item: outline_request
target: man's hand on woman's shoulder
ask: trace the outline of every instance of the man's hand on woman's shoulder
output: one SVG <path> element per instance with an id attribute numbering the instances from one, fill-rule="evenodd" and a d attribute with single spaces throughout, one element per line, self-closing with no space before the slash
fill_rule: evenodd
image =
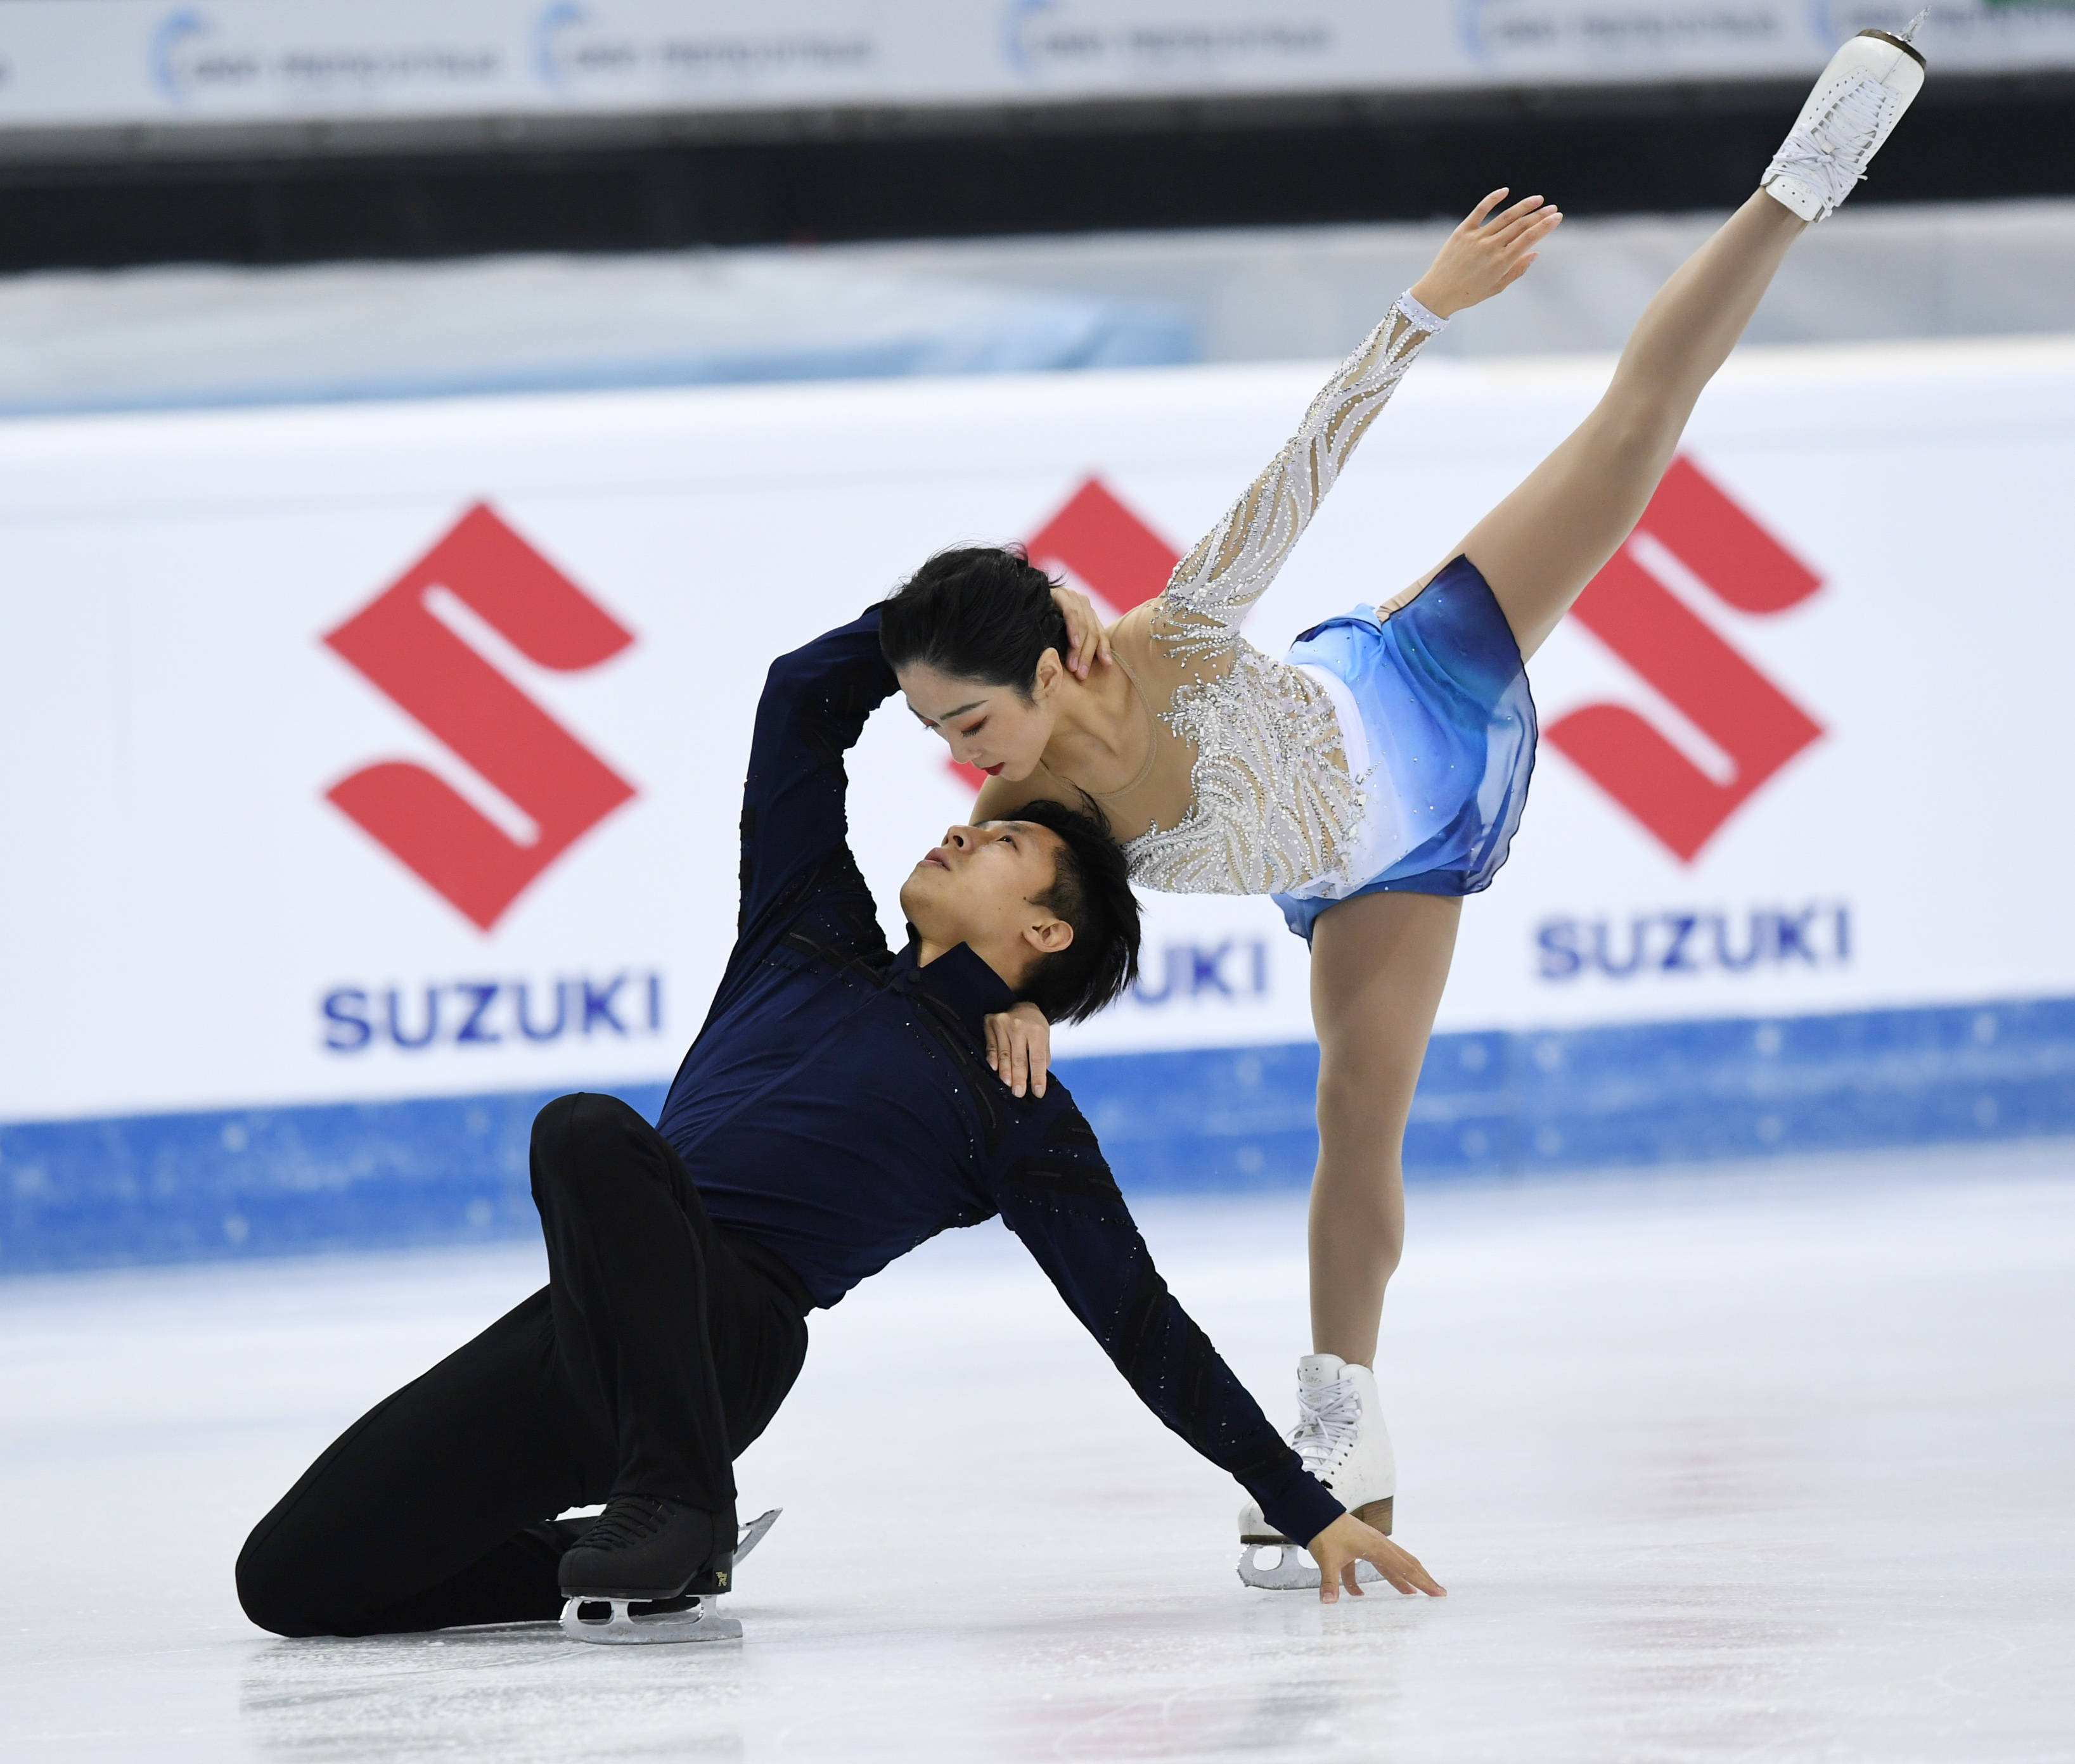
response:
<path id="1" fill-rule="evenodd" d="M 1054 585 L 1051 598 L 1064 619 L 1069 640 L 1069 652 L 1061 659 L 1068 670 L 1085 682 L 1094 666 L 1099 663 L 1107 665 L 1113 660 L 1110 637 L 1089 598 L 1076 590 Z"/>

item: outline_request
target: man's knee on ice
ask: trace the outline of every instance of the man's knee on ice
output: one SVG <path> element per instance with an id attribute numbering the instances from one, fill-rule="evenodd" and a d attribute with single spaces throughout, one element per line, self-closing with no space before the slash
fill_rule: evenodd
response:
<path id="1" fill-rule="evenodd" d="M 300 1638 L 339 1634 L 338 1617 L 321 1611 L 322 1589 L 314 1584 L 309 1565 L 281 1542 L 282 1528 L 263 1522 L 247 1541 L 237 1561 L 234 1574 L 239 1601 L 247 1617 L 257 1626 L 286 1638 Z"/>

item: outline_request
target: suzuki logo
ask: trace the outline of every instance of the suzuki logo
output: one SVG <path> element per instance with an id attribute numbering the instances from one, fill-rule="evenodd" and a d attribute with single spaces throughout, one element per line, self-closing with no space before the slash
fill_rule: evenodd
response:
<path id="1" fill-rule="evenodd" d="M 394 584 L 322 640 L 504 798 L 518 837 L 498 825 L 429 769 L 406 761 L 380 761 L 351 773 L 325 793 L 331 802 L 483 931 L 490 930 L 517 896 L 565 851 L 636 791 L 462 637 L 472 615 L 532 663 L 563 673 L 591 669 L 629 647 L 634 636 L 484 505 L 478 504 Z"/>
<path id="2" fill-rule="evenodd" d="M 1665 586 L 1666 578 L 1700 589 L 1744 613 L 1775 615 L 1805 601 L 1821 582 L 1684 456 L 1675 458 L 1629 540 L 1588 586 L 1572 615 L 1684 715 L 1721 756 L 1713 777 L 1636 712 L 1613 704 L 1591 704 L 1561 718 L 1546 731 L 1550 740 L 1683 861 L 1690 862 L 1738 808 L 1824 730 Z"/>
<path id="3" fill-rule="evenodd" d="M 1064 572 L 1090 594 L 1104 622 L 1109 623 L 1162 592 L 1182 556 L 1095 478 L 1089 478 L 1025 545 L 1029 562 L 1047 574 Z M 946 762 L 955 776 L 976 790 L 987 779 L 979 768 L 955 761 Z"/>

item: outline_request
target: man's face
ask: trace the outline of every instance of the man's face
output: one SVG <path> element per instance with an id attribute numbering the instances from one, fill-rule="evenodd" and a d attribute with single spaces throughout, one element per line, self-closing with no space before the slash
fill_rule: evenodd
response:
<path id="1" fill-rule="evenodd" d="M 1055 883 L 1061 841 L 1050 829 L 1025 821 L 1004 820 L 949 827 L 942 841 L 917 863 L 901 887 L 900 898 L 905 915 L 924 940 L 940 950 L 966 942 L 1013 986 L 1030 959 L 1071 942 L 1071 928 L 1036 901 Z"/>

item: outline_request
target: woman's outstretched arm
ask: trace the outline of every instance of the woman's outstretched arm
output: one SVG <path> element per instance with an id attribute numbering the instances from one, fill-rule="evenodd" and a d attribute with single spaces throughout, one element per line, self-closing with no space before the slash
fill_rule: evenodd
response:
<path id="1" fill-rule="evenodd" d="M 1449 238 L 1426 275 L 1400 298 L 1313 400 L 1298 429 L 1228 512 L 1179 564 L 1163 594 L 1152 604 L 1150 632 L 1155 648 L 1177 661 L 1210 657 L 1233 648 L 1240 623 L 1270 583 L 1369 424 L 1379 413 L 1424 343 L 1458 310 L 1492 296 L 1518 277 L 1535 259 L 1535 246 L 1561 221 L 1561 214 L 1538 196 L 1523 199 L 1494 217 L 1493 211 L 1509 193 L 1502 189 L 1487 196 Z"/>

